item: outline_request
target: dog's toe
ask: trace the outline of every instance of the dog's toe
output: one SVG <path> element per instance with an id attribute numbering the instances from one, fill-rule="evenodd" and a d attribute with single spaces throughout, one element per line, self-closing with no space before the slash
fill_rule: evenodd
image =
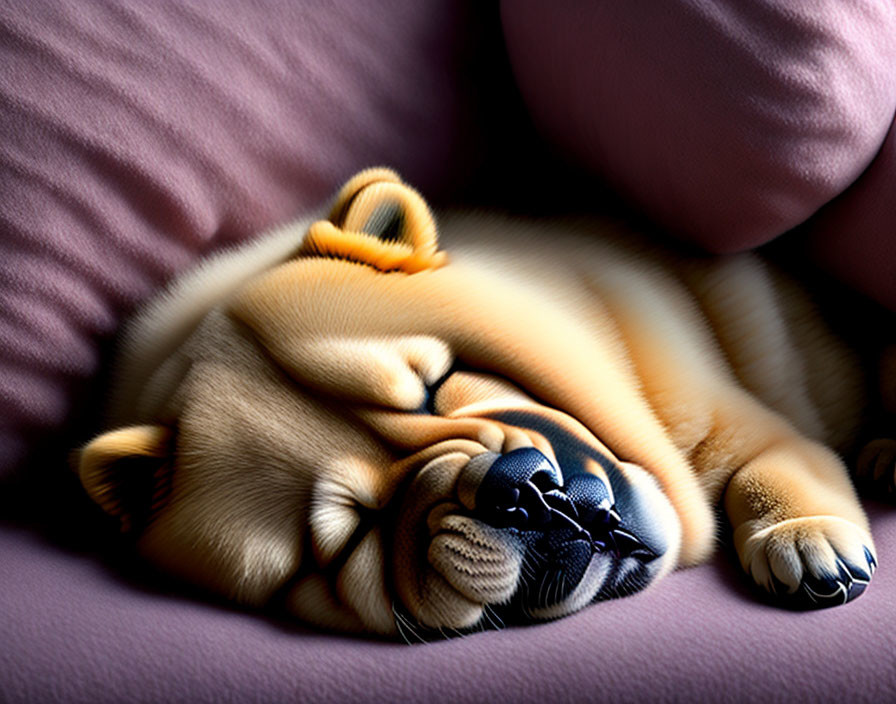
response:
<path id="1" fill-rule="evenodd" d="M 855 524 L 840 518 L 829 516 L 820 516 L 786 520 L 759 531 L 746 541 L 742 556 L 743 565 L 759 586 L 766 590 L 777 604 L 796 609 L 815 609 L 844 604 L 858 597 L 865 591 L 877 566 L 877 562 L 870 536 Z"/>

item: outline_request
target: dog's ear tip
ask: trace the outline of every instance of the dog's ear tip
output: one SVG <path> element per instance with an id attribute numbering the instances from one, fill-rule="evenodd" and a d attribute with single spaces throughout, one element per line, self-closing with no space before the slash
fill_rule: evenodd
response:
<path id="1" fill-rule="evenodd" d="M 347 180 L 339 190 L 333 201 L 328 219 L 339 226 L 344 219 L 347 211 L 357 194 L 369 186 L 379 183 L 389 183 L 405 185 L 399 174 L 394 169 L 384 166 L 375 166 L 361 170 Z"/>
<path id="2" fill-rule="evenodd" d="M 336 198 L 328 220 L 314 223 L 310 228 L 301 253 L 327 256 L 361 262 L 386 271 L 399 270 L 411 273 L 443 265 L 446 260 L 444 256 L 439 256 L 437 229 L 434 216 L 425 200 L 415 189 L 403 182 L 394 170 L 384 167 L 376 167 L 359 172 L 343 186 Z"/>
<path id="3" fill-rule="evenodd" d="M 152 493 L 146 469 L 163 465 L 171 455 L 172 430 L 162 425 L 140 425 L 116 429 L 101 434 L 82 448 L 71 453 L 82 484 L 90 498 L 109 514 L 120 518 L 124 527 L 130 525 L 135 513 L 139 513 L 141 504 L 150 502 L 151 496 L 140 496 Z"/>

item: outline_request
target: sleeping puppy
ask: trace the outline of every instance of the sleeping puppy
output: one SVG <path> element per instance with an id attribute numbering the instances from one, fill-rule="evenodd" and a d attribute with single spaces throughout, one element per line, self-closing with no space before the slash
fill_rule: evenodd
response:
<path id="1" fill-rule="evenodd" d="M 160 568 L 247 605 L 280 603 L 305 622 L 344 631 L 395 635 L 427 629 L 469 629 L 562 617 L 593 602 L 642 590 L 673 569 L 706 561 L 717 541 L 716 504 L 724 505 L 739 560 L 752 579 L 782 604 L 813 607 L 844 603 L 863 593 L 877 563 L 867 521 L 837 450 L 855 440 L 864 403 L 860 365 L 823 325 L 806 297 L 749 255 L 717 260 L 687 260 L 633 244 L 633 235 L 596 222 L 532 222 L 459 214 L 444 216 L 438 230 L 426 203 L 391 170 L 371 168 L 346 183 L 326 220 L 295 223 L 237 251 L 220 256 L 174 284 L 139 315 L 127 332 L 113 400 L 113 428 L 82 448 L 77 468 L 87 493 L 134 534 L 139 551 Z M 891 446 L 868 455 L 872 467 Z"/>

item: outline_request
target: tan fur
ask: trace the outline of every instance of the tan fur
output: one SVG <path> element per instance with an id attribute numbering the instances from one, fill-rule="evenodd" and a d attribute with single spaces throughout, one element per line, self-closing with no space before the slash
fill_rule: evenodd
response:
<path id="1" fill-rule="evenodd" d="M 168 316 L 162 303 L 132 329 L 131 363 L 119 385 L 119 421 L 172 429 L 113 431 L 86 447 L 80 469 L 89 493 L 111 511 L 102 483 L 114 458 L 146 453 L 153 443 L 127 440 L 177 432 L 171 500 L 139 537 L 142 552 L 166 569 L 249 604 L 263 604 L 299 570 L 308 543 L 321 570 L 338 555 L 365 511 L 382 509 L 408 481 L 397 526 L 394 575 L 387 574 L 382 534 L 369 532 L 339 572 L 334 591 L 317 572 L 290 586 L 286 603 L 303 619 L 331 628 L 394 634 L 389 580 L 423 623 L 464 628 L 482 618 L 484 605 L 508 598 L 522 568 L 499 540 L 460 515 L 472 502 L 470 458 L 532 446 L 554 457 L 545 437 L 489 419 L 488 409 L 537 405 L 543 414 L 559 408 L 556 422 L 629 466 L 633 478 L 660 486 L 679 524 L 665 570 L 706 560 L 717 542 L 713 506 L 723 501 L 743 566 L 760 585 L 771 585 L 770 574 L 795 589 L 803 572 L 833 561 L 833 550 L 858 557 L 863 543 L 873 550 L 867 522 L 840 458 L 821 442 L 837 446 L 854 437 L 862 400 L 855 392 L 861 372 L 843 347 L 823 326 L 807 302 L 751 255 L 711 261 L 677 259 L 645 248 L 614 226 L 584 222 L 531 223 L 456 213 L 440 220 L 441 252 L 425 203 L 391 171 L 364 171 L 342 189 L 328 221 L 300 227 L 233 286 L 216 284 L 217 298 L 184 315 L 159 344 L 148 337 Z M 457 376 L 438 393 L 438 415 L 410 415 L 456 358 L 484 372 Z M 382 241 L 363 231 L 383 203 L 400 206 L 404 215 L 395 241 Z M 415 564 L 418 555 L 428 555 L 429 568 Z"/>

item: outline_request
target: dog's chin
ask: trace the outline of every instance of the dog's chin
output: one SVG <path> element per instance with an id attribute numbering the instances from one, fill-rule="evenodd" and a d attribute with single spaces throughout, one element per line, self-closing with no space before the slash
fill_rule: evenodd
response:
<path id="1" fill-rule="evenodd" d="M 616 543 L 562 522 L 560 526 L 505 525 L 483 514 L 482 509 L 454 497 L 428 501 L 428 507 L 417 515 L 418 526 L 425 525 L 426 540 L 396 546 L 397 550 L 407 549 L 404 567 L 399 566 L 396 576 L 406 613 L 418 628 L 475 630 L 511 624 L 515 625 L 562 618 L 596 601 L 633 594 L 656 581 L 675 566 L 680 545 L 680 525 L 674 510 L 654 479 L 640 467 L 620 462 L 612 478 L 615 507 L 622 519 L 616 530 Z M 473 467 L 477 459 L 465 463 L 460 459 L 442 458 L 424 468 L 408 490 L 418 507 L 425 494 L 464 484 L 464 476 L 482 475 L 482 468 Z"/>

